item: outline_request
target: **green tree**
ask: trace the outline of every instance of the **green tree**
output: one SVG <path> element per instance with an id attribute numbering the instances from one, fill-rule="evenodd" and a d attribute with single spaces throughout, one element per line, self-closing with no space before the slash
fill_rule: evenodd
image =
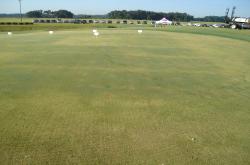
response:
<path id="1" fill-rule="evenodd" d="M 31 11 L 26 13 L 26 16 L 32 18 L 42 18 L 43 16 L 43 11 L 41 10 L 34 10 L 36 11 Z"/>
<path id="2" fill-rule="evenodd" d="M 194 17 L 186 13 L 177 13 L 179 12 L 171 13 L 156 12 L 140 10 L 132 11 L 121 10 L 123 11 L 114 10 L 116 11 L 110 11 L 112 12 L 108 13 L 108 17 L 112 19 L 127 19 L 144 20 L 158 20 L 164 17 L 166 17 L 171 20 L 180 21 L 189 21 L 193 20 Z"/>
<path id="3" fill-rule="evenodd" d="M 58 10 L 60 11 L 55 11 L 54 13 L 55 17 L 60 18 L 73 18 L 74 16 L 75 15 L 71 12 L 66 10 Z"/>

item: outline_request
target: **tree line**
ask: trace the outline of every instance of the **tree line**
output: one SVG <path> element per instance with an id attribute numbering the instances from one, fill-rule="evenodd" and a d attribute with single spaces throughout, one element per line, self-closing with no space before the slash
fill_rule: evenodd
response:
<path id="1" fill-rule="evenodd" d="M 7 14 L 3 13 L 1 14 L 0 12 L 0 18 L 16 18 L 20 16 L 20 14 L 19 13 L 15 13 Z"/>
<path id="2" fill-rule="evenodd" d="M 50 10 L 42 11 L 44 10 L 33 10 L 35 11 L 30 11 L 26 13 L 26 16 L 32 18 L 73 18 L 74 16 L 74 14 L 72 12 L 65 10 L 52 11 Z"/>
<path id="3" fill-rule="evenodd" d="M 206 16 L 202 18 L 194 18 L 194 21 L 198 21 L 211 22 L 225 22 L 226 20 L 225 21 L 225 16 Z"/>
<path id="4" fill-rule="evenodd" d="M 25 14 L 26 17 L 35 18 L 81 18 L 86 19 L 97 18 L 101 19 L 105 18 L 114 19 L 124 19 L 145 20 L 159 20 L 165 17 L 170 20 L 175 21 L 183 21 L 187 22 L 191 21 L 195 21 L 216 22 L 224 22 L 225 18 L 222 16 L 208 16 L 201 18 L 195 18 L 191 15 L 186 13 L 174 12 L 164 13 L 166 12 L 158 12 L 139 10 L 130 11 L 124 10 L 118 10 L 112 11 L 107 14 L 103 15 L 84 15 L 82 14 L 78 15 L 74 15 L 71 11 L 65 10 L 60 10 L 56 11 L 46 10 L 45 11 L 41 10 L 33 10 L 35 11 L 30 11 Z M 18 14 L 0 14 L 0 17 L 17 17 L 20 15 Z"/>
<path id="5" fill-rule="evenodd" d="M 195 17 L 186 13 L 172 12 L 166 13 L 162 12 L 158 12 L 139 10 L 134 11 L 120 10 L 114 10 L 116 11 L 112 11 L 106 15 L 108 15 L 108 18 L 115 19 L 127 19 L 144 20 L 158 20 L 163 18 L 164 17 L 165 17 L 171 20 L 176 21 L 192 21 L 194 18 Z"/>
<path id="6" fill-rule="evenodd" d="M 44 10 L 33 10 L 35 11 L 30 11 L 25 14 L 26 17 L 33 18 L 81 18 L 85 19 L 90 18 L 88 19 L 93 18 L 105 18 L 108 16 L 106 15 L 83 15 L 85 14 L 74 15 L 71 11 L 63 10 L 54 11 L 48 10 L 42 11 Z"/>
<path id="7" fill-rule="evenodd" d="M 190 21 L 195 20 L 193 16 L 186 13 L 172 12 L 168 13 L 160 12 L 156 12 L 140 10 L 133 11 L 121 10 L 122 11 L 114 10 L 116 11 L 112 11 L 106 15 L 97 15 L 98 18 L 120 19 L 125 19 L 144 20 L 158 20 L 163 18 L 164 17 L 174 21 Z M 71 12 L 66 10 L 53 11 L 49 10 L 44 11 L 42 10 L 34 10 L 36 11 L 31 11 L 26 13 L 26 16 L 32 18 L 74 18 L 72 17 L 81 18 L 93 18 L 93 16 L 87 15 L 75 15 Z"/>

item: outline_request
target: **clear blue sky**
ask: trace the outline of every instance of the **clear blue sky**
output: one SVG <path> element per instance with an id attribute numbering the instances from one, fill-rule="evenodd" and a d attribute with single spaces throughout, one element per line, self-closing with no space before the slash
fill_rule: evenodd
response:
<path id="1" fill-rule="evenodd" d="M 224 15 L 225 9 L 229 7 L 231 8 L 235 5 L 237 7 L 236 14 L 238 16 L 250 17 L 250 0 L 39 0 L 23 0 L 23 12 L 40 9 L 44 10 L 51 9 L 51 10 L 66 9 L 71 11 L 76 14 L 105 14 L 112 10 L 123 10 L 121 9 L 130 10 L 135 10 L 140 9 L 153 11 L 172 12 L 178 11 L 179 12 L 186 12 L 196 17 L 200 17 L 210 15 Z M 18 0 L 0 0 L 0 13 L 18 13 L 19 9 Z"/>

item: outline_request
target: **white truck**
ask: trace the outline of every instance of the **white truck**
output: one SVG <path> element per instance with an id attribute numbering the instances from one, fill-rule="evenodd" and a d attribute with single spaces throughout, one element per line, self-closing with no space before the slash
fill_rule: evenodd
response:
<path id="1" fill-rule="evenodd" d="M 250 18 L 238 17 L 234 17 L 234 12 L 235 14 L 236 7 L 234 6 L 232 10 L 231 18 L 228 17 L 228 14 L 230 9 L 228 8 L 226 11 L 225 21 L 229 26 L 230 28 L 235 29 L 250 29 Z"/>
<path id="2" fill-rule="evenodd" d="M 250 29 L 250 18 L 236 17 L 235 16 L 232 20 L 232 22 L 230 22 L 230 27 L 233 29 Z"/>

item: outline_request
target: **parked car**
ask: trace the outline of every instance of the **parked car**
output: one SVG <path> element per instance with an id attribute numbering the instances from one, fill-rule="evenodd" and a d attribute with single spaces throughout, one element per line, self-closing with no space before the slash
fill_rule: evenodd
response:
<path id="1" fill-rule="evenodd" d="M 57 23 L 57 20 L 52 20 L 49 22 L 53 23 Z"/>
<path id="2" fill-rule="evenodd" d="M 213 24 L 212 26 L 216 28 L 223 28 L 227 25 L 225 24 Z"/>
<path id="3" fill-rule="evenodd" d="M 63 20 L 63 23 L 70 23 L 69 20 Z"/>
<path id="4" fill-rule="evenodd" d="M 193 24 L 193 26 L 200 27 L 202 25 L 198 23 L 194 23 L 196 24 Z"/>
<path id="5" fill-rule="evenodd" d="M 59 20 L 58 18 L 57 23 L 63 23 L 63 22 L 60 18 Z"/>
<path id="6" fill-rule="evenodd" d="M 73 20 L 74 22 L 72 23 L 79 24 L 81 23 L 81 20 Z"/>
<path id="7" fill-rule="evenodd" d="M 210 27 L 206 24 L 201 24 L 201 27 Z"/>
<path id="8" fill-rule="evenodd" d="M 246 23 L 242 23 L 240 29 L 250 29 L 250 24 Z"/>
<path id="9" fill-rule="evenodd" d="M 86 24 L 87 22 L 87 20 L 81 20 L 82 25 L 83 24 Z"/>
<path id="10" fill-rule="evenodd" d="M 31 22 L 35 23 L 39 23 L 39 20 L 34 20 Z"/>
<path id="11" fill-rule="evenodd" d="M 107 22 L 104 20 L 100 20 L 99 23 L 105 24 Z"/>

